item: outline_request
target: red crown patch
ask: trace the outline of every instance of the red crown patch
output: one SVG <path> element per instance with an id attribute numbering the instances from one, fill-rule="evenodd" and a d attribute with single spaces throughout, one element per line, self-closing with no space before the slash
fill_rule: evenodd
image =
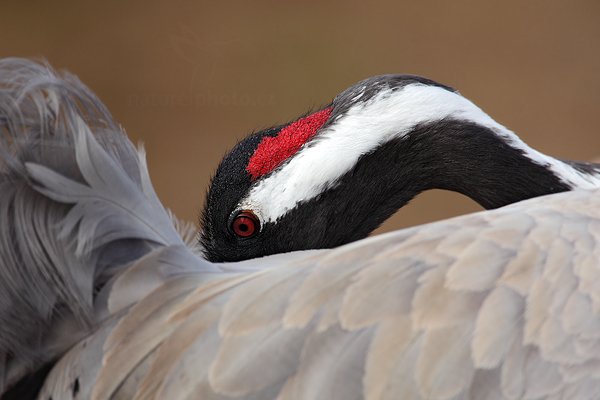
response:
<path id="1" fill-rule="evenodd" d="M 250 159 L 246 169 L 253 181 L 272 171 L 297 152 L 309 139 L 313 137 L 329 118 L 332 111 L 332 106 L 295 121 L 281 130 L 277 136 L 263 138 Z"/>

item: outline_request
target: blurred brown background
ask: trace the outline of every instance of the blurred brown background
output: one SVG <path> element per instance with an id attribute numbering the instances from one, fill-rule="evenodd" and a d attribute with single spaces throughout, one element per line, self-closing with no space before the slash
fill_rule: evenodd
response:
<path id="1" fill-rule="evenodd" d="M 0 56 L 46 57 L 56 68 L 71 70 L 96 91 L 133 139 L 146 143 L 151 175 L 162 200 L 182 218 L 196 221 L 210 176 L 224 152 L 250 131 L 291 119 L 313 106 L 324 104 L 346 87 L 359 80 L 375 74 L 398 72 L 420 74 L 454 86 L 537 149 L 563 158 L 586 159 L 600 156 L 600 131 L 598 121 L 600 98 L 600 2 L 596 0 L 550 1 L 398 1 L 290 2 L 276 1 L 216 2 L 180 0 L 113 2 L 22 1 L 16 2 L 3 1 L 0 19 Z M 478 206 L 457 195 L 437 191 L 421 196 L 384 226 L 386 230 L 476 210 Z"/>

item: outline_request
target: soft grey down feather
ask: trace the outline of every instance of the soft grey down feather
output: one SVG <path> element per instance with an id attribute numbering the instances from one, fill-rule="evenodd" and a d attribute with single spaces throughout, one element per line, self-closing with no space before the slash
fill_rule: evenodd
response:
<path id="1" fill-rule="evenodd" d="M 149 182 L 142 150 L 138 153 L 104 106 L 76 77 L 67 74 L 59 75 L 48 66 L 21 59 L 3 59 L 0 65 L 0 392 L 18 377 L 52 359 L 96 324 L 102 313 L 94 312 L 94 295 L 128 262 L 151 250 L 156 245 L 183 245 L 169 216 L 159 201 Z M 59 193 L 39 185 L 33 176 L 62 189 Z"/>

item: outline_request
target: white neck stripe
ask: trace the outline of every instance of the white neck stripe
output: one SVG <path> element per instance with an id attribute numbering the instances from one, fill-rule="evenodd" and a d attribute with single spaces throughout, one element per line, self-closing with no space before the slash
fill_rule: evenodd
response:
<path id="1" fill-rule="evenodd" d="M 591 188 L 600 186 L 599 177 L 581 173 L 567 164 L 539 152 L 529 147 L 512 132 L 496 122 L 478 107 L 467 99 L 443 88 L 416 83 L 395 90 L 385 89 L 369 100 L 357 103 L 338 119 L 318 133 L 313 142 L 308 143 L 286 163 L 270 175 L 256 183 L 239 205 L 238 209 L 252 209 L 259 217 L 263 223 L 275 221 L 301 202 L 309 200 L 336 184 L 337 180 L 351 169 L 361 156 L 374 150 L 386 142 L 406 136 L 416 125 L 438 121 L 445 118 L 468 121 L 491 129 L 511 146 L 520 150 L 534 162 L 550 169 L 562 180 L 573 187 Z"/>

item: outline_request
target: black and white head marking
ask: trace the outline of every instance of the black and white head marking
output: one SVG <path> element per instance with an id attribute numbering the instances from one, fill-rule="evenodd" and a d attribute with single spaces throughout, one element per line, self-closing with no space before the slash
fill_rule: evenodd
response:
<path id="1" fill-rule="evenodd" d="M 224 159 L 213 181 L 204 214 L 204 235 L 202 240 L 211 261 L 232 261 L 285 251 L 336 246 L 365 236 L 419 192 L 433 188 L 456 190 L 469 196 L 488 209 L 535 196 L 578 188 L 592 188 L 600 185 L 600 176 L 595 166 L 585 169 L 545 155 L 529 147 L 514 133 L 496 122 L 478 107 L 451 88 L 424 78 L 407 75 L 385 75 L 367 79 L 344 91 L 333 100 L 330 118 L 307 143 L 270 173 L 252 182 L 244 167 L 264 136 L 276 136 L 282 127 L 260 132 L 243 141 Z M 241 240 L 224 234 L 228 217 L 238 210 L 251 210 L 260 218 L 261 232 L 253 238 Z"/>

